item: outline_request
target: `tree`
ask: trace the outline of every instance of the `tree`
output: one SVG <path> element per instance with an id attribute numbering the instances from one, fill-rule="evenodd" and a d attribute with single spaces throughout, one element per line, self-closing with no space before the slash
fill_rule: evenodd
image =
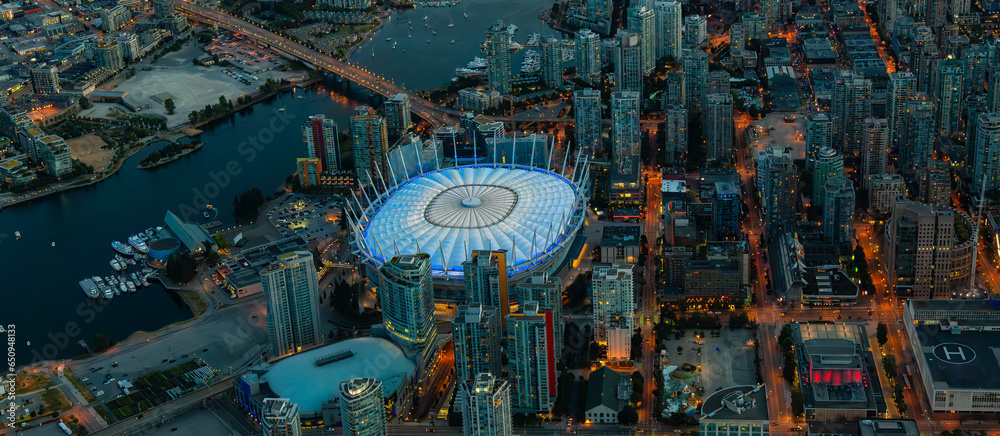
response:
<path id="1" fill-rule="evenodd" d="M 795 367 L 796 363 L 794 357 L 790 354 L 785 354 L 784 361 L 783 370 L 782 374 L 784 379 L 790 383 L 794 383 L 795 375 Z"/>
<path id="2" fill-rule="evenodd" d="M 80 107 L 84 109 L 89 109 L 93 107 L 95 106 L 89 102 L 91 101 L 86 98 L 88 97 L 80 97 Z"/>
<path id="3" fill-rule="evenodd" d="M 880 347 L 885 345 L 888 340 L 888 330 L 887 325 L 880 321 L 877 326 L 877 330 L 876 334 L 878 343 L 879 343 Z"/>
<path id="4" fill-rule="evenodd" d="M 448 413 L 448 425 L 452 427 L 461 427 L 463 424 L 463 414 L 460 412 L 453 412 Z"/>
<path id="5" fill-rule="evenodd" d="M 804 412 L 804 398 L 800 388 L 796 386 L 792 388 L 791 399 L 791 405 L 794 416 L 801 416 Z"/>
<path id="6" fill-rule="evenodd" d="M 883 356 L 883 367 L 887 377 L 891 379 L 897 378 L 898 374 L 898 368 L 895 356 L 891 354 Z"/>
<path id="7" fill-rule="evenodd" d="M 741 329 L 746 327 L 749 322 L 749 318 L 746 312 L 731 312 L 729 320 L 729 327 L 732 329 Z"/>
<path id="8" fill-rule="evenodd" d="M 631 339 L 631 353 L 630 360 L 640 360 L 643 356 L 643 335 L 641 329 L 637 328 Z"/>
<path id="9" fill-rule="evenodd" d="M 626 426 L 630 426 L 635 425 L 638 421 L 638 416 L 637 411 L 631 405 L 627 405 L 619 412 L 618 417 L 619 424 Z"/>
<path id="10" fill-rule="evenodd" d="M 175 108 L 175 104 L 173 99 L 172 98 L 168 98 L 164 100 L 164 106 L 168 113 L 169 114 L 174 114 Z"/>
<path id="11" fill-rule="evenodd" d="M 182 284 L 187 283 L 194 278 L 197 273 L 197 263 L 192 254 L 188 253 L 173 252 L 168 259 L 166 269 L 166 273 L 169 279 L 177 283 Z"/>
<path id="12" fill-rule="evenodd" d="M 94 350 L 97 352 L 101 352 L 106 350 L 111 347 L 111 342 L 109 337 L 105 334 L 95 333 L 93 336 Z"/>

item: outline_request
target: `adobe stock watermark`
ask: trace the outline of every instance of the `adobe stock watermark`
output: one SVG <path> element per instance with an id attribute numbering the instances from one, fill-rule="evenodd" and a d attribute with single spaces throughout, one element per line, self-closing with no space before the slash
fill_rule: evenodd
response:
<path id="1" fill-rule="evenodd" d="M 218 170 L 208 171 L 209 182 L 200 187 L 192 188 L 192 197 L 189 203 L 181 203 L 176 208 L 179 215 L 187 222 L 201 215 L 200 211 L 205 205 L 210 204 L 231 184 L 234 178 L 243 172 L 243 165 L 252 162 L 258 158 L 258 154 L 274 142 L 276 134 L 285 130 L 298 115 L 272 109 L 273 118 L 256 133 L 248 135 L 244 141 L 237 145 L 236 150 L 241 157 L 240 159 L 235 158 L 228 161 Z"/>

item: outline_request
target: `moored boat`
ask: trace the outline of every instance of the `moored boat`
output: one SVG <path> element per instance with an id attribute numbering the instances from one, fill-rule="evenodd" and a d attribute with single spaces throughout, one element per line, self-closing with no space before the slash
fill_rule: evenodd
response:
<path id="1" fill-rule="evenodd" d="M 121 263 L 116 259 L 112 259 L 110 262 L 110 266 L 116 271 L 121 271 L 122 267 Z"/>
<path id="2" fill-rule="evenodd" d="M 141 239 L 139 235 L 133 235 L 128 238 L 128 242 L 131 247 L 136 251 L 140 253 L 148 253 L 148 248 L 145 242 Z"/>
<path id="3" fill-rule="evenodd" d="M 134 252 L 132 248 L 116 240 L 117 241 L 112 241 L 111 245 L 114 250 L 121 254 L 126 256 L 130 256 L 134 254 Z"/>
<path id="4" fill-rule="evenodd" d="M 125 280 L 125 282 L 127 289 L 129 293 L 134 293 L 136 292 L 136 288 L 134 284 L 131 281 Z"/>

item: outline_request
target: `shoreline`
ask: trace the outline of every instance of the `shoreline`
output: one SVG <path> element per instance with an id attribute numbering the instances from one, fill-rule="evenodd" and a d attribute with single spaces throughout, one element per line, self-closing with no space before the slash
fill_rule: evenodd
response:
<path id="1" fill-rule="evenodd" d="M 187 155 L 199 150 L 206 144 L 199 141 L 195 143 L 194 147 L 186 149 L 176 154 L 162 158 L 154 162 L 145 165 L 141 163 L 136 166 L 137 169 L 144 170 L 150 169 L 173 162 Z"/>

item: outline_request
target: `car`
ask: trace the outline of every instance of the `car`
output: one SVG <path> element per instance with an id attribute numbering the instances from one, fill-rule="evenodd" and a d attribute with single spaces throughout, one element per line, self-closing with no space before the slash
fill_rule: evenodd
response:
<path id="1" fill-rule="evenodd" d="M 98 387 L 90 387 L 89 389 L 93 392 L 95 392 L 97 388 Z"/>
<path id="2" fill-rule="evenodd" d="M 86 382 L 90 380 L 90 378 L 88 377 L 84 377 L 86 378 L 81 379 L 81 381 Z"/>
<path id="3" fill-rule="evenodd" d="M 102 390 L 98 390 L 100 391 L 95 392 L 95 396 L 100 396 L 104 395 L 105 392 Z"/>

